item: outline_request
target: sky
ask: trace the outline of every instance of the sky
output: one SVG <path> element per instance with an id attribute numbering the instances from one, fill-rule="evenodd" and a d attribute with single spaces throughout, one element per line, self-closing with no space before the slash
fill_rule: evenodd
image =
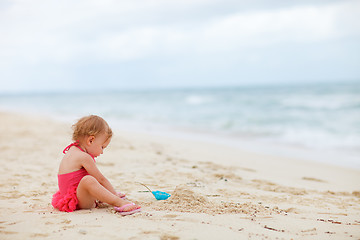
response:
<path id="1" fill-rule="evenodd" d="M 134 0 L 130 1 L 116 0 L 65 0 L 61 1 L 47 0 L 0 0 L 0 92 L 63 91 L 72 91 L 81 90 L 90 91 L 122 89 L 138 89 L 229 86 L 308 83 L 317 82 L 360 81 L 360 1 L 310 0 L 299 1 L 261 0 L 244 1 L 240 0 Z"/>

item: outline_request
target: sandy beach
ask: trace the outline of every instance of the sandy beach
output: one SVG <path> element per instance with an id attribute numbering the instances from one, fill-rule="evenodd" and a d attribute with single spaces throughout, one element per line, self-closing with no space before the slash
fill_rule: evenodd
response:
<path id="1" fill-rule="evenodd" d="M 287 158 L 262 154 L 260 148 L 257 153 L 214 143 L 129 132 L 113 128 L 115 135 L 105 153 L 97 159 L 98 167 L 118 191 L 125 193 L 129 199 L 142 206 L 142 212 L 134 215 L 123 217 L 115 213 L 111 206 L 103 205 L 96 209 L 76 211 L 72 213 L 59 212 L 51 206 L 51 197 L 57 190 L 57 171 L 63 148 L 71 142 L 71 125 L 45 118 L 0 112 L 0 149 L 1 153 L 0 184 L 1 188 L 0 203 L 0 239 L 172 239 L 360 239 L 360 170 L 328 165 L 295 158 Z M 173 195 L 166 201 L 157 201 L 139 182 L 144 183 L 153 190 L 165 191 Z"/>

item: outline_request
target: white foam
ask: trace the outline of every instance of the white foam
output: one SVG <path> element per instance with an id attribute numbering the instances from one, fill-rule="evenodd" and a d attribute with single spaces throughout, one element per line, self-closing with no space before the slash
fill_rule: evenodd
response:
<path id="1" fill-rule="evenodd" d="M 210 103 L 214 101 L 214 99 L 212 97 L 203 95 L 189 95 L 185 97 L 185 102 L 192 105 L 199 105 L 207 103 Z"/>

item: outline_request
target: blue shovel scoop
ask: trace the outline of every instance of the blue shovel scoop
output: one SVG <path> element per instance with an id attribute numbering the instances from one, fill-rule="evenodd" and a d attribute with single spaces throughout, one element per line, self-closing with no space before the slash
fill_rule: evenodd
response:
<path id="1" fill-rule="evenodd" d="M 168 193 L 160 191 L 153 191 L 148 187 L 144 184 L 139 182 L 139 184 L 140 184 L 147 188 L 154 196 L 157 200 L 164 200 L 168 199 L 171 195 Z"/>

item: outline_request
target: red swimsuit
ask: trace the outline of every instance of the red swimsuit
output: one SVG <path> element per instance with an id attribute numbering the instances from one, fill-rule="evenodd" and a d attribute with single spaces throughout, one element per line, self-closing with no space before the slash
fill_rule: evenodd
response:
<path id="1" fill-rule="evenodd" d="M 58 174 L 58 182 L 59 190 L 53 195 L 52 202 L 53 207 L 59 209 L 60 211 L 71 212 L 78 209 L 78 199 L 76 194 L 78 185 L 80 181 L 84 176 L 89 175 L 87 171 L 83 168 L 76 171 L 64 174 Z M 85 152 L 84 150 L 79 147 L 79 142 L 74 142 L 65 148 L 63 152 L 64 154 L 73 146 L 75 146 L 81 150 Z M 90 155 L 94 160 L 95 161 L 94 157 Z"/>

